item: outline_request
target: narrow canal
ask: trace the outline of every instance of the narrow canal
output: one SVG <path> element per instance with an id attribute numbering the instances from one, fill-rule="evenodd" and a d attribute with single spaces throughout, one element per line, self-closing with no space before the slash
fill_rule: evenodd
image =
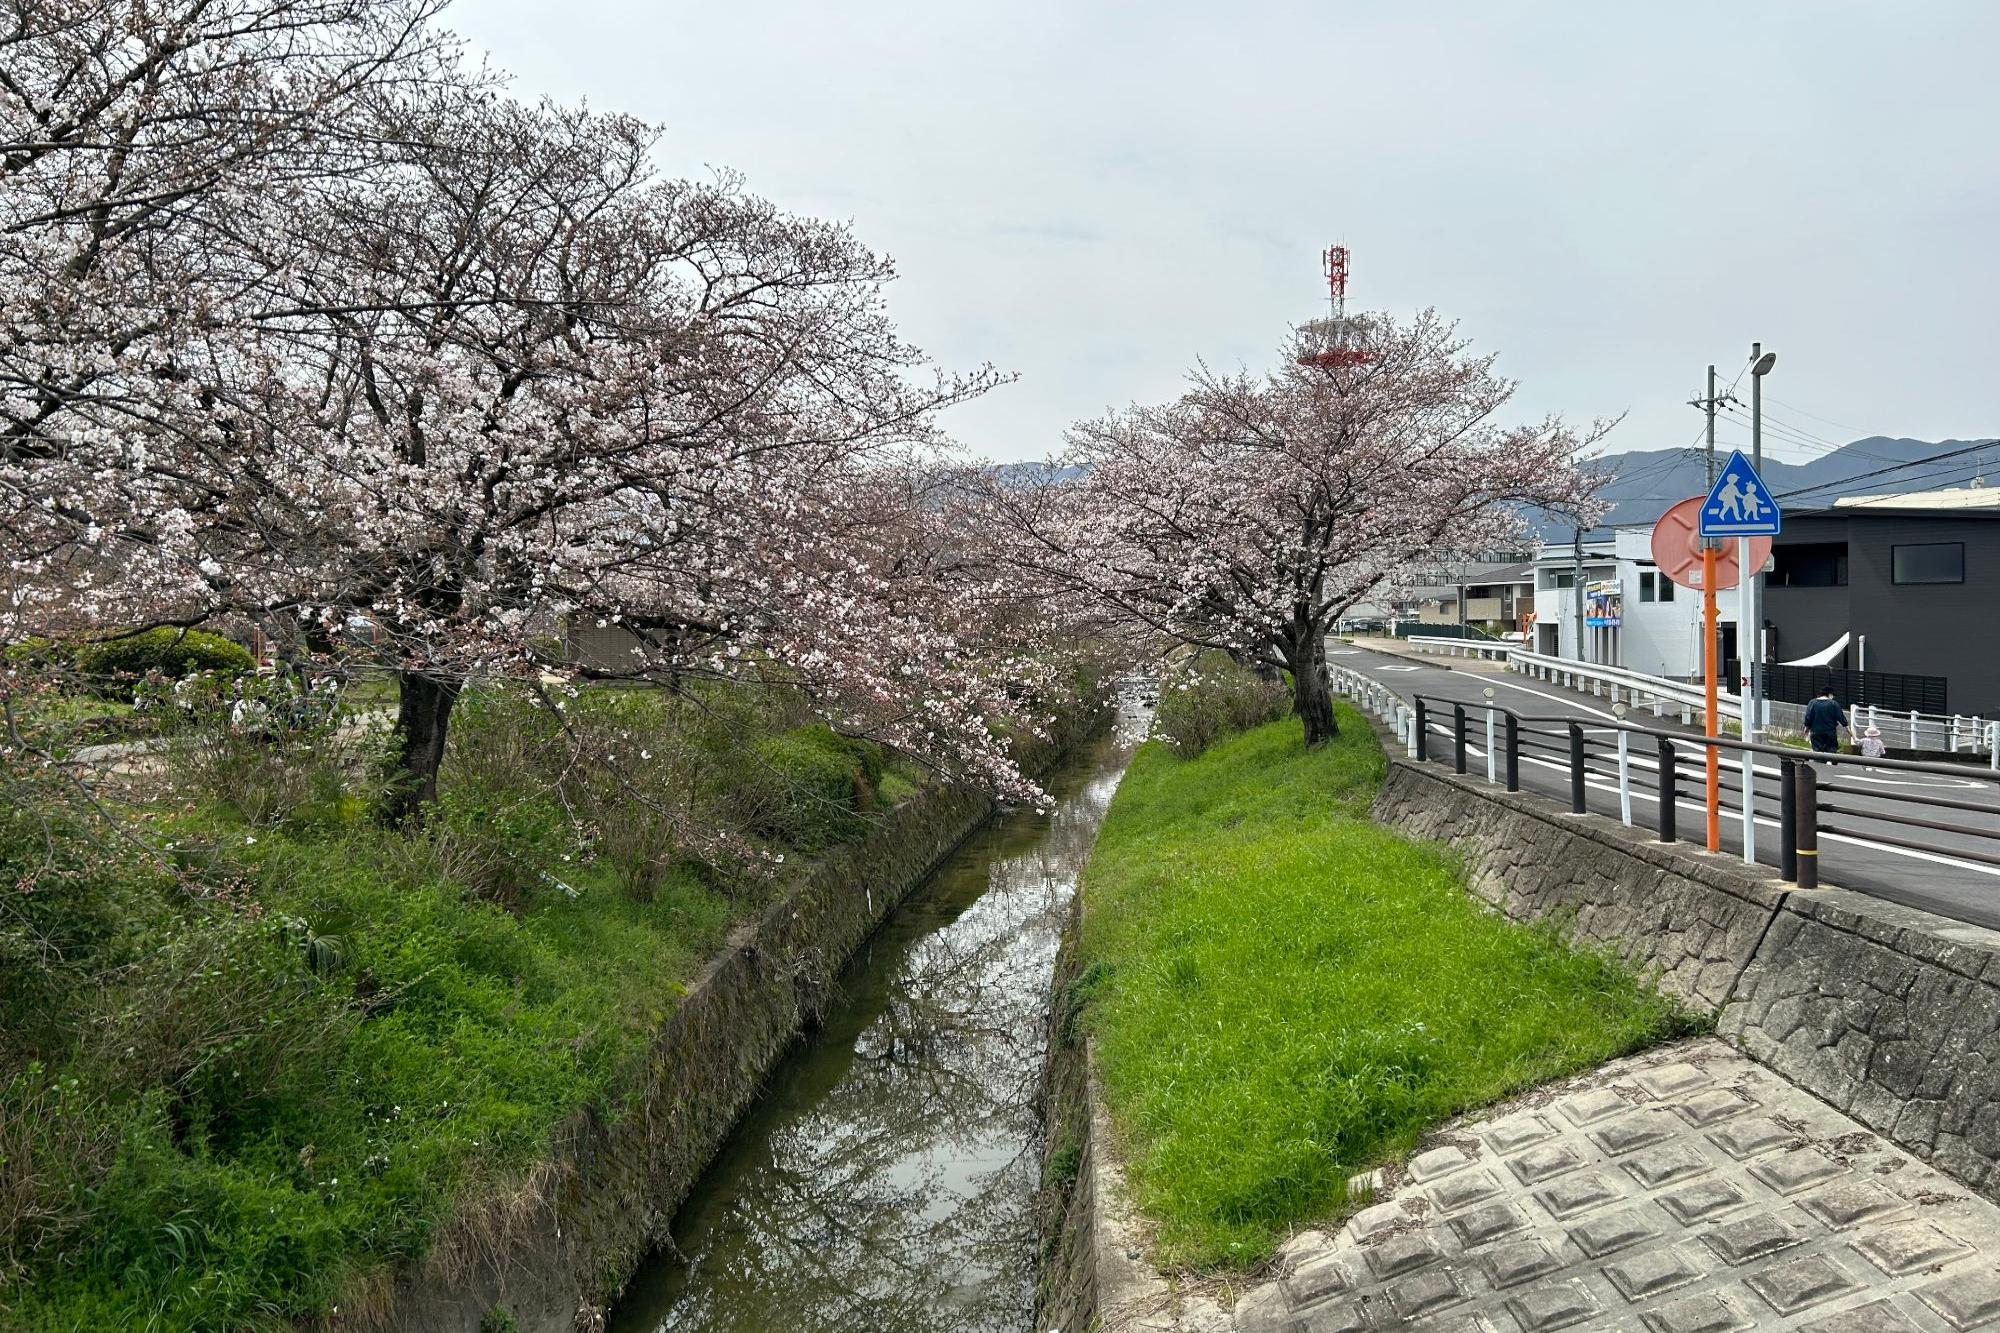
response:
<path id="1" fill-rule="evenodd" d="M 863 1329 L 885 1333 L 1023 1333 L 1031 1327 L 1039 1147 L 1035 1095 L 1041 1068 L 1047 991 L 1062 920 L 1108 803 L 1146 721 L 1144 710 L 1127 701 L 1111 734 L 1087 746 L 1048 782 L 1055 809 L 1004 815 L 975 835 L 872 937 L 843 977 L 844 1004 L 774 1071 L 770 1090 L 746 1118 L 676 1218 L 672 1241 L 641 1268 L 610 1320 L 611 1333 L 803 1333 Z"/>

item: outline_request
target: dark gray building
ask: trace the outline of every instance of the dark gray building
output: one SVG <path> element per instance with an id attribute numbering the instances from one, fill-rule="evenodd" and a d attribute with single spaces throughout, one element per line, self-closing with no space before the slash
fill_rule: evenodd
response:
<path id="1" fill-rule="evenodd" d="M 1768 661 L 1780 663 L 1816 656 L 1847 634 L 1849 641 L 1828 667 L 1942 679 L 1947 712 L 2000 718 L 2000 506 L 1924 503 L 1929 497 L 1909 496 L 1786 515 L 1782 534 L 1775 539 L 1764 604 Z M 1841 679 L 1843 695 L 1855 694 L 1854 682 Z"/>

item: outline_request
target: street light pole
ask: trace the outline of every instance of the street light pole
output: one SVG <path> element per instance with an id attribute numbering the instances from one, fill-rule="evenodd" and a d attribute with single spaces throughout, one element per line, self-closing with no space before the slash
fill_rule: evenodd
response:
<path id="1" fill-rule="evenodd" d="M 1740 576 L 1743 580 L 1747 641 L 1744 657 L 1748 674 L 1746 722 L 1743 730 L 1746 740 L 1761 741 L 1764 721 L 1764 683 L 1762 677 L 1763 640 L 1762 633 L 1763 573 L 1748 568 L 1747 556 L 1749 543 L 1745 538 L 1742 548 L 1745 557 L 1740 563 Z M 1761 444 L 1761 387 L 1763 378 L 1775 365 L 1775 353 L 1764 353 L 1760 343 L 1753 343 L 1751 352 L 1752 396 L 1752 434 L 1753 466 L 1761 478 L 1763 462 Z"/>

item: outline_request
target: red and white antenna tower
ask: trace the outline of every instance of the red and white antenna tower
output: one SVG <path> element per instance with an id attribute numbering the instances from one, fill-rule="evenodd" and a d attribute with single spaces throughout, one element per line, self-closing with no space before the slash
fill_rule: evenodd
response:
<path id="1" fill-rule="evenodd" d="M 1320 350 L 1302 353 L 1297 359 L 1298 364 L 1330 369 L 1362 364 L 1369 358 L 1364 350 L 1344 346 L 1348 327 L 1345 307 L 1349 268 L 1349 250 L 1343 245 L 1335 244 L 1323 252 L 1323 271 L 1328 281 L 1331 311 L 1329 345 Z"/>

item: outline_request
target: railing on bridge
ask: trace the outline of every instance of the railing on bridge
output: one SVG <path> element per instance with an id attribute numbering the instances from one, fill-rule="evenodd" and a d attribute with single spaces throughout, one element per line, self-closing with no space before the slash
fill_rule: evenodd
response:
<path id="1" fill-rule="evenodd" d="M 1699 684 L 1533 652 L 1517 645 L 1418 636 L 1405 641 L 1418 651 L 1502 661 L 1523 675 L 1651 711 L 1656 719 L 1672 715 L 1690 726 L 1704 713 L 1704 688 Z M 1870 725 L 1880 729 L 1886 746 L 1924 753 L 1986 755 L 1990 767 L 2000 772 L 2000 722 L 1975 716 L 1895 711 L 1871 705 L 1856 705 L 1848 709 L 1853 735 L 1858 739 Z M 1764 725 L 1796 733 L 1803 730 L 1803 705 L 1766 699 Z M 1738 695 L 1724 692 L 1717 703 L 1721 718 L 1741 728 L 1742 702 Z"/>
<path id="2" fill-rule="evenodd" d="M 1486 660 L 1507 660 L 1518 649 L 1516 645 L 1497 640 L 1411 635 L 1404 641 L 1420 651 L 1439 653 L 1443 655 L 1476 657 Z"/>
<path id="3" fill-rule="evenodd" d="M 1343 665 L 1330 668 L 1334 686 L 1386 723 L 1412 759 L 1430 761 L 1439 735 L 1449 740 L 1445 755 L 1456 774 L 1468 774 L 1470 749 L 1480 749 L 1486 782 L 1519 792 L 1522 757 L 1567 772 L 1571 814 L 1587 814 L 1590 787 L 1616 792 L 1621 822 L 1632 827 L 1634 796 L 1655 802 L 1655 832 L 1664 844 L 1680 839 L 1680 802 L 1700 799 L 1708 749 L 1731 753 L 1738 763 L 1719 766 L 1736 781 L 1737 809 L 1724 815 L 1740 832 L 1743 861 L 1757 863 L 1757 822 L 1774 794 L 1778 808 L 1778 867 L 1783 878 L 1810 889 L 1820 881 L 1820 834 L 1936 857 L 1941 856 L 2000 866 L 2000 806 L 1855 782 L 1867 772 L 1924 774 L 1986 784 L 2000 797 L 2000 773 L 1955 764 L 1873 759 L 1669 732 L 1620 720 L 1605 723 L 1525 714 L 1500 706 L 1417 694 L 1406 700 L 1379 681 Z M 1760 799 L 1759 757 L 1777 760 L 1776 791 Z M 1952 834 L 1979 846 L 1943 845 L 1921 832 Z M 1842 797 L 1888 803 L 1892 810 L 1860 809 Z M 1965 816 L 1977 814 L 1995 823 L 1983 828 Z"/>

